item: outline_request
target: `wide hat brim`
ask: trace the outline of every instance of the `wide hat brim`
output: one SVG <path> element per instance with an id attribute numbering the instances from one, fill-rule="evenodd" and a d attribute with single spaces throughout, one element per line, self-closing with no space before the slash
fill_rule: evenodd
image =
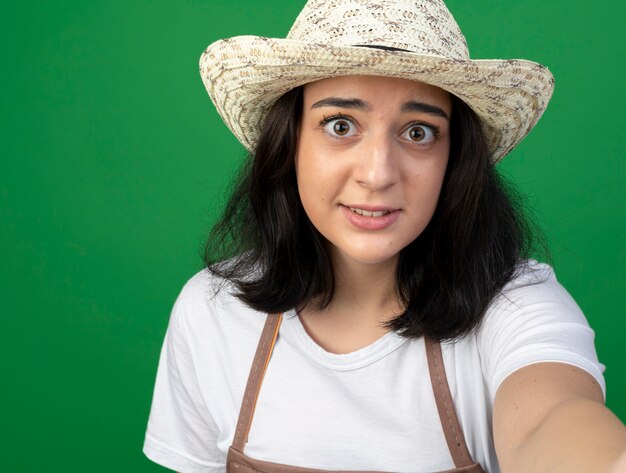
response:
<path id="1" fill-rule="evenodd" d="M 467 60 L 357 46 L 333 46 L 286 39 L 274 39 L 255 36 L 239 36 L 214 42 L 203 53 L 200 59 L 200 72 L 204 85 L 224 122 L 248 151 L 254 152 L 264 119 L 270 108 L 281 95 L 298 86 L 325 78 L 353 75 L 367 75 L 403 78 L 431 84 L 452 93 L 470 106 L 481 120 L 493 163 L 507 155 L 533 128 L 546 109 L 554 88 L 554 78 L 547 68 L 535 62 L 517 59 L 509 60 Z"/>

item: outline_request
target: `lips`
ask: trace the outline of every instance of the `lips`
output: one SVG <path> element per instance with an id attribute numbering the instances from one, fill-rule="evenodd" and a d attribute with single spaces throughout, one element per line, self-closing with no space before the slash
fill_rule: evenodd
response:
<path id="1" fill-rule="evenodd" d="M 381 217 L 390 213 L 392 212 L 390 210 L 372 211 L 374 212 L 370 211 L 364 209 L 352 207 L 349 207 L 350 210 L 356 214 L 368 217 Z"/>
<path id="2" fill-rule="evenodd" d="M 381 206 L 377 207 L 357 205 L 352 206 L 340 205 L 341 209 L 344 215 L 350 224 L 358 229 L 367 230 L 382 230 L 394 224 L 398 219 L 401 213 L 400 209 L 395 209 Z"/>

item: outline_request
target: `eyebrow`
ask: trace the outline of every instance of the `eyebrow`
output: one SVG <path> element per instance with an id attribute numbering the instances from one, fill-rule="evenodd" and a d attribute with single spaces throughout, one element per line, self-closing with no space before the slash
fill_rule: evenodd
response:
<path id="1" fill-rule="evenodd" d="M 349 98 L 349 99 L 334 97 L 328 97 L 314 103 L 311 107 L 311 109 L 326 107 L 335 107 L 351 109 L 355 109 L 363 111 L 368 111 L 372 109 L 367 102 L 357 98 Z M 439 107 L 425 103 L 411 100 L 404 103 L 401 108 L 401 112 L 411 112 L 426 113 L 434 116 L 438 116 L 450 120 L 449 116 L 444 110 Z"/>
<path id="2" fill-rule="evenodd" d="M 364 111 L 370 110 L 369 105 L 361 99 L 354 98 L 348 99 L 333 97 L 329 97 L 314 103 L 311 107 L 312 109 L 316 108 L 325 107 L 336 107 L 352 109 L 356 109 Z"/>
<path id="3" fill-rule="evenodd" d="M 431 105 L 426 103 L 415 101 L 408 101 L 403 104 L 401 108 L 402 112 L 420 112 L 425 113 L 444 118 L 449 121 L 450 119 L 448 114 L 444 110 L 439 107 Z"/>

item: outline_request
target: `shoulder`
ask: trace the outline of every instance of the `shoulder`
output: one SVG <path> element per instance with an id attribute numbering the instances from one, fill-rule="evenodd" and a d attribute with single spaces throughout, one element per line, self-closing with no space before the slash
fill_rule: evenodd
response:
<path id="1" fill-rule="evenodd" d="M 212 332 L 226 330 L 235 330 L 246 327 L 251 328 L 253 332 L 257 332 L 257 325 L 262 322 L 261 314 L 243 303 L 236 295 L 238 291 L 230 281 L 218 277 L 205 268 L 194 275 L 184 284 L 177 298 L 172 311 L 170 323 L 186 327 L 187 332 L 203 333 L 208 330 Z"/>
<path id="2" fill-rule="evenodd" d="M 206 267 L 192 276 L 183 286 L 176 300 L 176 305 L 192 306 L 196 305 L 205 307 L 209 307 L 226 299 L 231 295 L 231 287 L 228 281 L 213 275 Z"/>
<path id="3" fill-rule="evenodd" d="M 566 321 L 575 322 L 587 325 L 586 319 L 576 302 L 564 287 L 558 281 L 554 271 L 549 265 L 532 260 L 528 260 L 517 266 L 514 276 L 490 305 L 485 316 L 487 326 L 499 319 L 510 319 L 510 315 L 534 317 L 542 316 Z"/>
<path id="4" fill-rule="evenodd" d="M 595 335 L 582 311 L 568 292 L 558 281 L 551 266 L 533 261 L 528 261 L 519 267 L 516 275 L 490 305 L 480 326 L 477 330 L 475 339 L 479 350 L 484 373 L 489 381 L 492 395 L 503 380 L 514 371 L 527 365 L 543 362 L 560 362 L 574 365 L 587 371 L 603 386 L 602 374 L 604 367 L 598 362 L 594 342 Z"/>
<path id="5" fill-rule="evenodd" d="M 160 358 L 144 450 L 148 456 L 178 471 L 201 471 L 212 466 L 224 465 L 225 453 L 217 447 L 225 425 L 230 425 L 230 408 L 238 403 L 243 392 L 263 321 L 263 318 L 240 302 L 234 295 L 233 286 L 204 269 L 191 277 L 183 286 L 173 307 Z"/>
<path id="6" fill-rule="evenodd" d="M 214 309 L 218 308 L 237 309 L 243 309 L 247 307 L 237 296 L 237 289 L 232 282 L 228 280 L 215 275 L 208 269 L 204 268 L 192 276 L 183 286 L 176 300 L 176 305 L 181 305 L 188 308 Z"/>

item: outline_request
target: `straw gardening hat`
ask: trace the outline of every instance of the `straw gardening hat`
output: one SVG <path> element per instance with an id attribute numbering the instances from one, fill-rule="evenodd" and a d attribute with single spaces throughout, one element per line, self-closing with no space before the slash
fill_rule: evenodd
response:
<path id="1" fill-rule="evenodd" d="M 325 78 L 352 75 L 369 75 L 395 77 L 419 81 L 439 87 L 457 96 L 470 106 L 481 119 L 493 162 L 500 160 L 526 136 L 537 122 L 546 108 L 553 91 L 554 80 L 548 69 L 537 63 L 525 60 L 471 60 L 465 38 L 442 0 L 309 0 L 297 18 L 286 39 L 275 39 L 256 36 L 241 36 L 216 41 L 204 51 L 200 60 L 200 71 L 203 82 L 222 119 L 248 151 L 254 151 L 265 115 L 280 96 L 298 86 Z"/>

